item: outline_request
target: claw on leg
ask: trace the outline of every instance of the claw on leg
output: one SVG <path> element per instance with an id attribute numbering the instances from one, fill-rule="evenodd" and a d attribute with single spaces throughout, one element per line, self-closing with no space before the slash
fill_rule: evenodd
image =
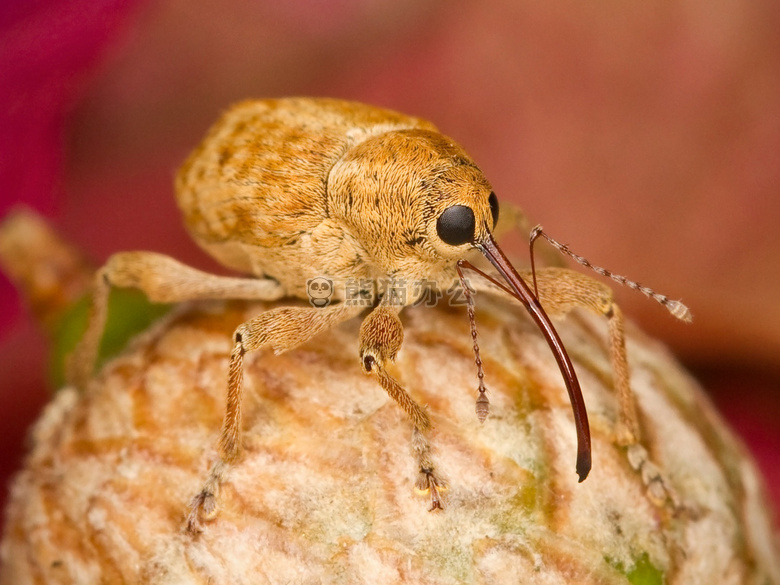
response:
<path id="1" fill-rule="evenodd" d="M 659 507 L 663 507 L 668 501 L 671 505 L 672 509 L 676 510 L 680 508 L 680 501 L 678 496 L 667 481 L 666 482 L 662 473 L 657 466 L 650 461 L 649 455 L 644 447 L 639 444 L 634 444 L 627 447 L 627 457 L 630 464 L 634 469 L 640 473 L 644 485 L 645 485 L 648 497 L 653 504 Z"/>
<path id="2" fill-rule="evenodd" d="M 423 469 L 421 468 L 414 486 L 422 495 L 430 494 L 430 504 L 429 511 L 440 510 L 444 509 L 442 493 L 441 492 L 447 489 L 446 482 L 437 477 L 432 469 Z"/>
<path id="3" fill-rule="evenodd" d="M 191 499 L 189 513 L 186 520 L 186 530 L 190 533 L 198 533 L 202 531 L 201 526 L 201 521 L 209 521 L 216 517 L 218 509 L 217 500 L 221 483 L 225 480 L 229 466 L 229 464 L 220 459 L 212 467 L 207 478 L 198 494 Z"/>
<path id="4" fill-rule="evenodd" d="M 417 479 L 415 483 L 415 487 L 421 494 L 429 494 L 431 503 L 429 511 L 433 511 L 437 509 L 443 509 L 443 504 L 442 491 L 446 490 L 447 484 L 445 480 L 439 477 L 435 471 L 431 455 L 430 445 L 426 437 L 416 425 L 413 429 L 412 440 L 412 449 L 419 468 Z"/>

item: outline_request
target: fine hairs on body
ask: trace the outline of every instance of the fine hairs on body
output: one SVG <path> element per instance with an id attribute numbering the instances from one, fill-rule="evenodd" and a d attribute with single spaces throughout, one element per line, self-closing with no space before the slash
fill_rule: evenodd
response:
<path id="1" fill-rule="evenodd" d="M 549 316 L 561 317 L 577 306 L 607 318 L 612 372 L 620 406 L 615 442 L 627 448 L 630 463 L 643 474 L 650 494 L 659 504 L 674 499 L 642 448 L 625 349 L 623 318 L 608 286 L 571 269 L 553 267 L 516 272 L 492 235 L 499 216 L 498 200 L 488 180 L 459 144 L 439 133 L 430 122 L 372 106 L 332 99 L 292 98 L 241 102 L 225 113 L 183 165 L 176 179 L 177 200 L 193 239 L 222 264 L 250 277 L 218 277 L 186 266 L 170 257 L 151 252 L 115 253 L 95 275 L 88 328 L 69 361 L 69 381 L 82 388 L 91 377 L 107 315 L 109 287 L 138 287 L 153 303 L 209 299 L 277 300 L 287 296 L 310 300 L 311 307 L 275 307 L 240 325 L 235 331 L 227 376 L 227 400 L 217 459 L 191 503 L 186 528 L 194 533 L 217 514 L 220 485 L 240 456 L 243 360 L 246 353 L 268 346 L 278 353 L 293 349 L 319 333 L 370 309 L 360 328 L 359 351 L 360 367 L 377 381 L 408 415 L 412 426 L 412 451 L 418 471 L 415 486 L 430 497 L 430 510 L 441 508 L 444 482 L 433 459 L 427 433 L 431 425 L 429 415 L 385 369 L 401 348 L 404 335 L 398 313 L 437 286 L 441 291 L 459 282 L 467 300 L 479 380 L 476 414 L 484 422 L 489 411 L 477 339 L 472 293 L 476 290 L 520 300 L 542 332 L 557 360 L 571 400 L 578 440 L 576 471 L 581 482 L 591 469 L 590 436 L 587 414 L 574 368 Z M 541 236 L 582 264 L 654 298 L 678 318 L 689 322 L 691 313 L 682 304 L 591 264 L 535 227 L 530 242 Z M 496 270 L 496 275 L 485 274 L 466 259 L 475 250 L 479 250 Z M 463 270 L 472 270 L 485 277 L 466 282 Z"/>

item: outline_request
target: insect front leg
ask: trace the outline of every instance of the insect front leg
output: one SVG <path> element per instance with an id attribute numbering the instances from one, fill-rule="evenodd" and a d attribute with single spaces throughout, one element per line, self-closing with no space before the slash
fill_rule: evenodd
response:
<path id="1" fill-rule="evenodd" d="M 625 326 L 622 312 L 614 301 L 611 289 L 605 285 L 576 271 L 560 268 L 544 268 L 536 271 L 536 278 L 539 300 L 549 315 L 561 318 L 577 306 L 607 318 L 608 324 L 609 350 L 614 386 L 619 404 L 619 414 L 615 430 L 615 442 L 624 447 L 637 443 L 640 439 L 638 419 L 633 394 L 630 387 L 629 372 L 625 342 Z M 523 272 L 522 276 L 532 282 L 532 274 Z"/>
<path id="2" fill-rule="evenodd" d="M 431 510 L 443 508 L 441 490 L 446 488 L 446 482 L 438 475 L 433 462 L 430 445 L 425 433 L 431 426 L 430 420 L 426 412 L 386 370 L 385 365 L 394 360 L 403 340 L 403 331 L 398 314 L 401 306 L 380 305 L 371 312 L 361 324 L 360 335 L 360 358 L 364 372 L 374 376 L 392 399 L 396 401 L 407 414 L 413 424 L 412 437 L 412 450 L 419 470 L 415 485 L 420 491 L 430 494 Z"/>
<path id="3" fill-rule="evenodd" d="M 275 300 L 283 296 L 284 290 L 277 282 L 269 279 L 223 277 L 209 274 L 189 267 L 165 255 L 149 252 L 123 252 L 111 256 L 105 265 L 95 273 L 87 329 L 67 363 L 67 382 L 83 389 L 92 375 L 107 317 L 108 299 L 111 286 L 139 288 L 153 302 L 179 302 L 191 300 L 214 299 Z"/>
<path id="4" fill-rule="evenodd" d="M 625 341 L 625 326 L 622 312 L 614 301 L 611 288 L 579 272 L 562 268 L 543 268 L 536 271 L 539 300 L 549 315 L 561 317 L 577 306 L 607 318 L 608 325 L 609 351 L 614 385 L 619 405 L 618 418 L 614 432 L 614 439 L 617 444 L 626 448 L 629 462 L 641 475 L 649 496 L 657 505 L 662 505 L 669 499 L 674 506 L 678 505 L 677 497 L 667 486 L 659 469 L 650 461 L 647 451 L 640 443 L 641 436 L 634 395 L 631 388 Z M 523 278 L 532 281 L 532 273 L 521 273 Z"/>
<path id="5" fill-rule="evenodd" d="M 294 307 L 282 307 L 270 310 L 240 325 L 236 330 L 233 337 L 234 343 L 229 362 L 226 407 L 218 448 L 218 456 L 198 494 L 192 499 L 186 523 L 188 532 L 200 532 L 200 520 L 211 520 L 217 514 L 217 500 L 220 486 L 225 480 L 230 467 L 237 461 L 241 450 L 241 411 L 243 388 L 244 355 L 268 345 L 278 354 L 304 343 L 319 333 L 355 316 L 362 311 L 364 307 L 347 305 L 342 303 L 324 308 Z"/>

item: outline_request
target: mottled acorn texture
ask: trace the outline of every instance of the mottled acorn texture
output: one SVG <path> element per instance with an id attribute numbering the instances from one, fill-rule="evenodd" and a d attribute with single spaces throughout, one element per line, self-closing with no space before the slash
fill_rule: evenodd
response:
<path id="1" fill-rule="evenodd" d="M 2 549 L 2 585 L 97 583 L 418 583 L 434 584 L 551 583 L 592 584 L 661 583 L 780 584 L 779 556 L 771 530 L 769 508 L 754 464 L 694 382 L 660 345 L 629 326 L 627 347 L 645 444 L 680 501 L 678 510 L 656 506 L 612 435 L 618 407 L 611 380 L 603 320 L 585 315 L 559 323 L 559 330 L 579 372 L 590 413 L 594 447 L 594 470 L 580 485 L 570 462 L 575 439 L 567 397 L 556 364 L 540 334 L 519 307 L 477 293 L 480 340 L 492 407 L 490 417 L 480 426 L 474 413 L 475 375 L 465 307 L 413 307 L 402 314 L 406 342 L 390 370 L 429 410 L 435 454 L 448 481 L 443 510 L 428 512 L 428 497 L 418 494 L 409 480 L 415 472 L 405 414 L 360 367 L 356 357 L 360 321 L 352 319 L 279 356 L 266 348 L 245 359 L 244 450 L 222 487 L 220 514 L 197 536 L 183 531 L 186 505 L 216 455 L 215 444 L 224 409 L 224 382 L 234 327 L 273 305 L 209 302 L 181 310 L 139 338 L 99 373 L 82 394 L 69 386 L 58 392 L 31 433 L 31 452 L 13 485 Z"/>

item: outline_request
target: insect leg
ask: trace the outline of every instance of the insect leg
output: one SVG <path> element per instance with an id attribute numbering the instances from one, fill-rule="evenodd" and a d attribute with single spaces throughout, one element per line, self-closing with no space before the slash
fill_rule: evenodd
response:
<path id="1" fill-rule="evenodd" d="M 284 291 L 278 283 L 270 279 L 244 278 L 235 278 L 212 275 L 189 267 L 165 255 L 149 252 L 124 252 L 113 255 L 95 274 L 87 330 L 68 361 L 67 368 L 68 381 L 78 387 L 84 387 L 92 374 L 107 316 L 108 297 L 111 286 L 139 288 L 153 302 L 176 302 L 201 299 L 223 299 L 274 300 L 283 296 Z"/>
<path id="2" fill-rule="evenodd" d="M 664 480 L 662 474 L 655 464 L 651 462 L 648 452 L 640 443 L 641 436 L 635 400 L 630 384 L 630 377 L 625 344 L 625 325 L 622 312 L 613 300 L 612 291 L 608 286 L 578 272 L 561 268 L 544 268 L 536 271 L 540 301 L 551 316 L 562 316 L 575 307 L 580 307 L 607 318 L 608 325 L 609 350 L 614 386 L 619 404 L 618 418 L 614 431 L 614 441 L 626 449 L 629 462 L 640 474 L 650 499 L 658 506 L 670 500 L 674 508 L 679 507 L 679 499 Z"/>
<path id="3" fill-rule="evenodd" d="M 623 316 L 618 306 L 614 303 L 611 288 L 591 278 L 573 270 L 561 268 L 543 268 L 536 271 L 539 299 L 550 316 L 562 317 L 576 307 L 580 307 L 607 318 L 609 334 L 609 350 L 614 386 L 619 401 L 619 414 L 615 432 L 615 440 L 621 447 L 637 443 L 640 437 L 635 404 L 629 381 L 629 372 L 626 353 Z"/>
<path id="4" fill-rule="evenodd" d="M 191 502 L 186 524 L 188 532 L 200 531 L 200 521 L 213 518 L 217 510 L 217 499 L 220 485 L 225 479 L 227 471 L 238 458 L 241 450 L 241 409 L 243 390 L 243 362 L 245 353 L 269 346 L 278 354 L 293 348 L 309 340 L 318 333 L 352 317 L 362 311 L 364 307 L 339 304 L 321 308 L 299 307 L 282 307 L 270 310 L 240 325 L 234 333 L 234 345 L 229 362 L 228 383 L 225 414 L 218 449 L 219 458 L 212 467 L 200 491 Z"/>
<path id="5" fill-rule="evenodd" d="M 403 332 L 398 313 L 401 307 L 380 305 L 365 318 L 360 328 L 360 359 L 365 373 L 373 375 L 392 399 L 396 401 L 407 414 L 413 423 L 412 442 L 412 449 L 419 471 L 415 485 L 420 491 L 430 494 L 431 510 L 443 508 L 441 490 L 446 488 L 446 483 L 437 473 L 434 466 L 429 442 L 425 434 L 431 425 L 427 413 L 385 369 L 385 363 L 394 360 L 403 340 Z"/>

